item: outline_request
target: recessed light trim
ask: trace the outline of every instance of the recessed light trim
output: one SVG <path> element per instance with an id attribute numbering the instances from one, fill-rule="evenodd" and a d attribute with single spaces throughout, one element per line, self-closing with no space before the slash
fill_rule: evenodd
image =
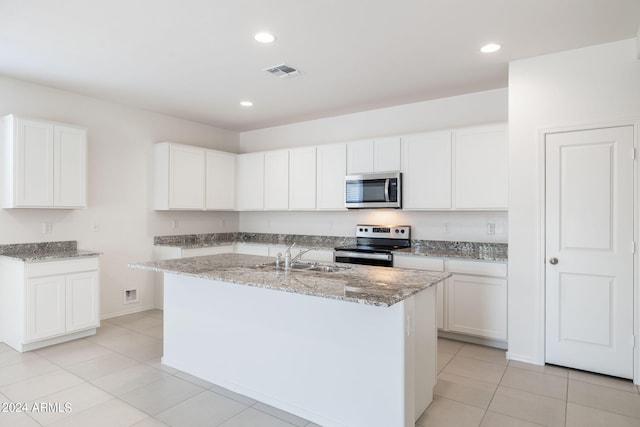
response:
<path id="1" fill-rule="evenodd" d="M 255 33 L 254 39 L 259 42 L 262 43 L 266 44 L 273 43 L 276 39 L 274 35 L 270 33 L 266 32 L 261 32 L 256 34 Z"/>
<path id="2" fill-rule="evenodd" d="M 480 51 L 483 53 L 493 53 L 498 51 L 501 49 L 501 45 L 496 43 L 490 43 L 481 47 Z"/>
<path id="3" fill-rule="evenodd" d="M 245 100 L 240 102 L 240 105 L 244 107 L 252 107 L 254 105 L 252 101 Z"/>

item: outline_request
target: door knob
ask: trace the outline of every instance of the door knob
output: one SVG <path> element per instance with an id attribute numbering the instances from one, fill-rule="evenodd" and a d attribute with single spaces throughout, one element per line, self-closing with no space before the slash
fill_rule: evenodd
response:
<path id="1" fill-rule="evenodd" d="M 559 264 L 558 263 L 558 259 L 555 257 L 553 257 L 549 259 L 549 263 L 553 265 Z"/>

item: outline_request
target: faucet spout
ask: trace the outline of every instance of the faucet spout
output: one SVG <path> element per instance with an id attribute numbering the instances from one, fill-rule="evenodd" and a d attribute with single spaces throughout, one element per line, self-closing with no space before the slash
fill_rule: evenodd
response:
<path id="1" fill-rule="evenodd" d="M 292 260 L 291 262 L 293 263 L 295 262 L 302 257 L 302 255 L 314 250 L 315 250 L 319 249 L 315 247 L 313 248 L 309 248 L 301 250 Z"/>

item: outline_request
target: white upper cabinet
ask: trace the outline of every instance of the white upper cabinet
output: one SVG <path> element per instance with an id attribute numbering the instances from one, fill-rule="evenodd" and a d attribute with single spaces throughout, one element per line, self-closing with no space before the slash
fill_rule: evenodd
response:
<path id="1" fill-rule="evenodd" d="M 86 130 L 68 125 L 36 120 L 26 119 L 10 115 L 3 118 L 2 168 L 3 172 L 3 208 L 86 208 L 87 156 L 87 141 Z"/>
<path id="2" fill-rule="evenodd" d="M 451 209 L 451 158 L 452 153 L 451 144 L 451 132 L 438 132 L 406 136 L 402 138 L 403 202 L 403 209 Z"/>
<path id="3" fill-rule="evenodd" d="M 163 142 L 154 145 L 154 174 L 155 198 L 154 209 L 159 210 L 167 210 L 171 209 L 184 210 L 201 210 L 205 208 L 205 152 L 202 148 L 171 143 Z"/>
<path id="4" fill-rule="evenodd" d="M 401 167 L 401 142 L 400 137 L 389 137 L 385 138 L 378 138 L 374 140 L 367 140 L 352 142 L 347 144 L 347 170 L 348 174 L 358 174 L 384 172 L 399 171 Z"/>
<path id="5" fill-rule="evenodd" d="M 458 209 L 507 209 L 508 181 L 508 141 L 506 124 L 500 124 L 455 130 L 454 135 L 454 207 Z"/>
<path id="6" fill-rule="evenodd" d="M 346 163 L 347 151 L 346 144 L 332 144 L 330 145 L 321 145 L 316 148 L 317 162 L 317 177 L 316 194 L 317 200 L 316 205 L 317 209 L 324 210 L 344 210 L 345 198 L 344 194 L 345 190 Z"/>
<path id="7" fill-rule="evenodd" d="M 289 209 L 289 150 L 279 150 L 264 152 L 264 210 L 285 210 Z"/>
<path id="8" fill-rule="evenodd" d="M 169 207 L 172 209 L 204 209 L 205 185 L 205 153 L 203 149 L 199 148 L 172 144 L 169 147 Z"/>
<path id="9" fill-rule="evenodd" d="M 311 210 L 316 208 L 316 146 L 289 150 L 289 206 L 291 210 Z"/>
<path id="10" fill-rule="evenodd" d="M 237 156 L 236 171 L 236 210 L 264 210 L 264 152 L 255 153 L 241 154 Z"/>
<path id="11" fill-rule="evenodd" d="M 208 210 L 234 210 L 236 193 L 235 186 L 235 174 L 236 154 L 210 150 L 206 150 L 206 165 L 205 208 Z"/>
<path id="12" fill-rule="evenodd" d="M 154 183 L 155 189 L 154 210 L 233 210 L 235 206 L 235 154 L 222 152 L 198 147 L 166 142 L 162 142 L 154 145 Z"/>
<path id="13" fill-rule="evenodd" d="M 56 125 L 54 129 L 54 207 L 85 207 L 87 190 L 87 140 L 86 131 L 82 129 Z"/>

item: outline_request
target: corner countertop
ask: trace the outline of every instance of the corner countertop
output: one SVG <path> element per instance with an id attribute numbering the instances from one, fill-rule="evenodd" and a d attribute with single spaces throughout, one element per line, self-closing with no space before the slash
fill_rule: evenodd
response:
<path id="1" fill-rule="evenodd" d="M 387 307 L 397 303 L 449 277 L 450 273 L 345 264 L 337 264 L 342 267 L 333 272 L 324 272 L 304 270 L 283 271 L 274 267 L 275 258 L 271 257 L 237 254 L 220 254 L 214 255 L 128 264 L 133 268 L 181 275 L 277 290 L 362 304 Z"/>
<path id="2" fill-rule="evenodd" d="M 54 261 L 68 259 L 93 257 L 100 256 L 100 252 L 88 250 L 78 249 L 76 241 L 63 241 L 59 242 L 50 242 L 28 243 L 0 245 L 0 256 L 16 259 L 25 262 L 41 262 Z"/>

